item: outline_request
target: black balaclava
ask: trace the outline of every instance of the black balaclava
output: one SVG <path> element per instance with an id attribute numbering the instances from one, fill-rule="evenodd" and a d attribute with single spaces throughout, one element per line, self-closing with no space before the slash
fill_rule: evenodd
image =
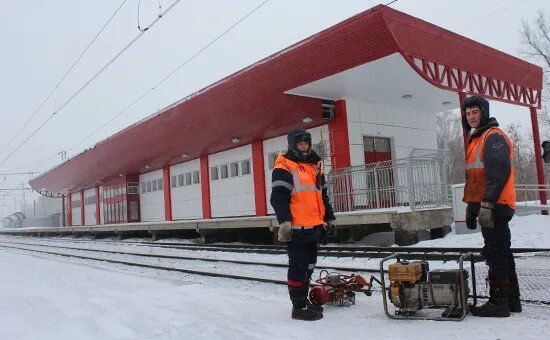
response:
<path id="1" fill-rule="evenodd" d="M 472 96 L 465 99 L 462 104 L 462 110 L 465 112 L 466 108 L 479 107 L 481 111 L 480 125 L 478 129 L 483 127 L 490 123 L 490 117 L 489 102 L 484 98 L 480 96 Z M 462 125 L 464 129 L 468 131 L 472 129 L 472 128 L 467 121 L 465 113 L 462 118 Z"/>
<path id="2" fill-rule="evenodd" d="M 288 153 L 293 158 L 299 161 L 305 162 L 308 158 L 312 151 L 311 144 L 312 141 L 311 134 L 304 129 L 297 128 L 299 129 L 294 129 L 288 133 L 287 137 L 288 143 Z M 302 141 L 306 141 L 309 146 L 307 153 L 305 154 L 301 152 L 297 149 L 297 144 Z"/>

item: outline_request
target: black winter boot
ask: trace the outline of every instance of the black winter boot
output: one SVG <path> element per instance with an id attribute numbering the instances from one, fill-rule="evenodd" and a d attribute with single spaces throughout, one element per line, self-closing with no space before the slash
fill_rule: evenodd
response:
<path id="1" fill-rule="evenodd" d="M 522 308 L 520 299 L 520 295 L 519 284 L 516 272 L 511 272 L 509 276 L 509 291 L 510 289 L 509 306 L 510 312 L 518 313 L 522 312 Z"/>
<path id="2" fill-rule="evenodd" d="M 509 302 L 509 287 L 505 286 L 501 287 L 491 286 L 490 289 L 490 297 L 488 302 L 481 306 L 472 308 L 471 313 L 472 315 L 482 317 L 507 317 L 510 315 Z"/>
<path id="3" fill-rule="evenodd" d="M 288 286 L 289 293 L 293 306 L 291 315 L 292 319 L 311 321 L 319 320 L 323 318 L 322 307 L 320 311 L 313 308 L 314 306 L 308 301 L 307 296 L 309 288 L 307 283 L 304 283 L 301 287 L 296 287 Z"/>
<path id="4" fill-rule="evenodd" d="M 313 310 L 306 308 L 299 308 L 293 307 L 292 309 L 292 313 L 291 315 L 292 319 L 308 321 L 314 321 L 319 320 L 323 318 L 323 314 L 321 313 L 314 312 Z"/>
<path id="5" fill-rule="evenodd" d="M 322 314 L 324 310 L 323 306 L 311 303 L 309 300 L 306 303 L 307 309 L 311 310 L 314 312 Z"/>

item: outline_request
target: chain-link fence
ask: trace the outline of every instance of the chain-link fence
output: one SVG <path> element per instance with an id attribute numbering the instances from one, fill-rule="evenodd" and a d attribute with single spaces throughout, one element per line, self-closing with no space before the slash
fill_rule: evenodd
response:
<path id="1" fill-rule="evenodd" d="M 449 190 L 447 182 L 447 175 L 450 159 L 449 151 L 443 150 L 413 149 L 407 158 L 367 164 L 332 170 L 327 176 L 327 182 L 329 186 L 329 193 L 335 212 L 344 212 L 368 209 L 375 209 L 397 207 L 410 207 L 411 210 L 433 208 L 449 205 Z"/>

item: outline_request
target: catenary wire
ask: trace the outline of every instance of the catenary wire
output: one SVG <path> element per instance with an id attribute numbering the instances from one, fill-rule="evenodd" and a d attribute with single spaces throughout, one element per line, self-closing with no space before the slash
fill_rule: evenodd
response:
<path id="1" fill-rule="evenodd" d="M 144 34 L 148 31 L 141 32 L 133 39 L 91 78 L 82 86 L 67 100 L 55 111 L 36 129 L 21 143 L 10 153 L 0 162 L 0 167 L 12 156 L 24 145 L 54 117 L 58 113 L 62 110 L 79 94 L 94 80 L 106 69 L 113 63 Z M 153 26 L 167 13 L 178 4 L 182 0 L 175 0 L 164 12 L 153 21 L 149 27 Z"/>
<path id="2" fill-rule="evenodd" d="M 2 155 L 4 152 L 19 135 L 24 128 L 30 123 L 35 116 L 42 108 L 45 104 L 51 97 L 55 91 L 59 88 L 88 50 L 120 10 L 127 0 L 123 0 L 119 6 L 107 21 L 101 28 L 80 55 L 73 63 L 65 73 L 61 79 L 40 104 L 31 115 L 27 120 L 0 152 Z"/>

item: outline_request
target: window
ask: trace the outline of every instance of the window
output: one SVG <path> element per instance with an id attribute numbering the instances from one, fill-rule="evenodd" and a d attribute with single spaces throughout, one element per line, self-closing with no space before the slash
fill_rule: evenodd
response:
<path id="1" fill-rule="evenodd" d="M 231 177 L 235 177 L 239 176 L 239 166 L 238 162 L 235 162 L 230 164 L 230 173 Z"/>
<path id="2" fill-rule="evenodd" d="M 85 198 L 85 205 L 91 205 L 95 204 L 95 196 L 89 196 Z"/>
<path id="3" fill-rule="evenodd" d="M 199 171 L 194 171 L 193 174 L 193 184 L 197 184 L 201 182 L 200 181 Z"/>
<path id="4" fill-rule="evenodd" d="M 129 183 L 128 186 L 127 193 L 130 194 L 137 194 L 140 192 L 138 192 L 139 190 L 138 183 Z"/>
<path id="5" fill-rule="evenodd" d="M 157 178 L 157 186 L 158 190 L 164 190 L 163 185 L 163 178 L 159 178 L 158 180 Z"/>
<path id="6" fill-rule="evenodd" d="M 151 192 L 152 188 L 152 186 L 151 181 L 147 181 L 147 190 L 145 191 L 150 192 Z"/>
<path id="7" fill-rule="evenodd" d="M 275 162 L 279 154 L 279 152 L 268 153 L 268 167 L 269 169 L 273 169 L 275 164 Z"/>
<path id="8" fill-rule="evenodd" d="M 242 175 L 245 175 L 250 174 L 251 171 L 250 166 L 250 160 L 243 160 L 245 161 L 241 161 L 241 171 Z"/>
<path id="9" fill-rule="evenodd" d="M 375 150 L 378 152 L 391 152 L 390 145 L 390 139 L 388 138 L 375 138 L 374 142 Z"/>
<path id="10" fill-rule="evenodd" d="M 185 174 L 185 184 L 187 185 L 191 185 L 192 183 L 192 172 L 191 174 L 190 172 Z"/>
<path id="11" fill-rule="evenodd" d="M 228 167 L 225 163 L 224 165 L 220 165 L 220 178 L 223 179 L 227 178 L 228 176 Z"/>
<path id="12" fill-rule="evenodd" d="M 213 180 L 218 180 L 218 168 L 216 167 L 211 167 L 210 172 L 210 179 Z"/>
<path id="13" fill-rule="evenodd" d="M 184 176 L 183 174 L 179 174 L 178 177 L 178 187 L 180 187 L 184 185 Z"/>
<path id="14" fill-rule="evenodd" d="M 389 138 L 369 137 L 365 136 L 363 139 L 364 143 L 364 148 L 366 152 L 391 152 L 391 146 L 390 140 Z"/>
<path id="15" fill-rule="evenodd" d="M 153 193 L 155 191 L 157 191 L 157 180 L 152 180 L 152 189 Z"/>
<path id="16" fill-rule="evenodd" d="M 171 176 L 171 187 L 174 188 L 177 186 L 177 176 Z"/>
<path id="17" fill-rule="evenodd" d="M 146 192 L 146 184 L 145 182 L 141 182 L 141 192 L 142 194 Z"/>

